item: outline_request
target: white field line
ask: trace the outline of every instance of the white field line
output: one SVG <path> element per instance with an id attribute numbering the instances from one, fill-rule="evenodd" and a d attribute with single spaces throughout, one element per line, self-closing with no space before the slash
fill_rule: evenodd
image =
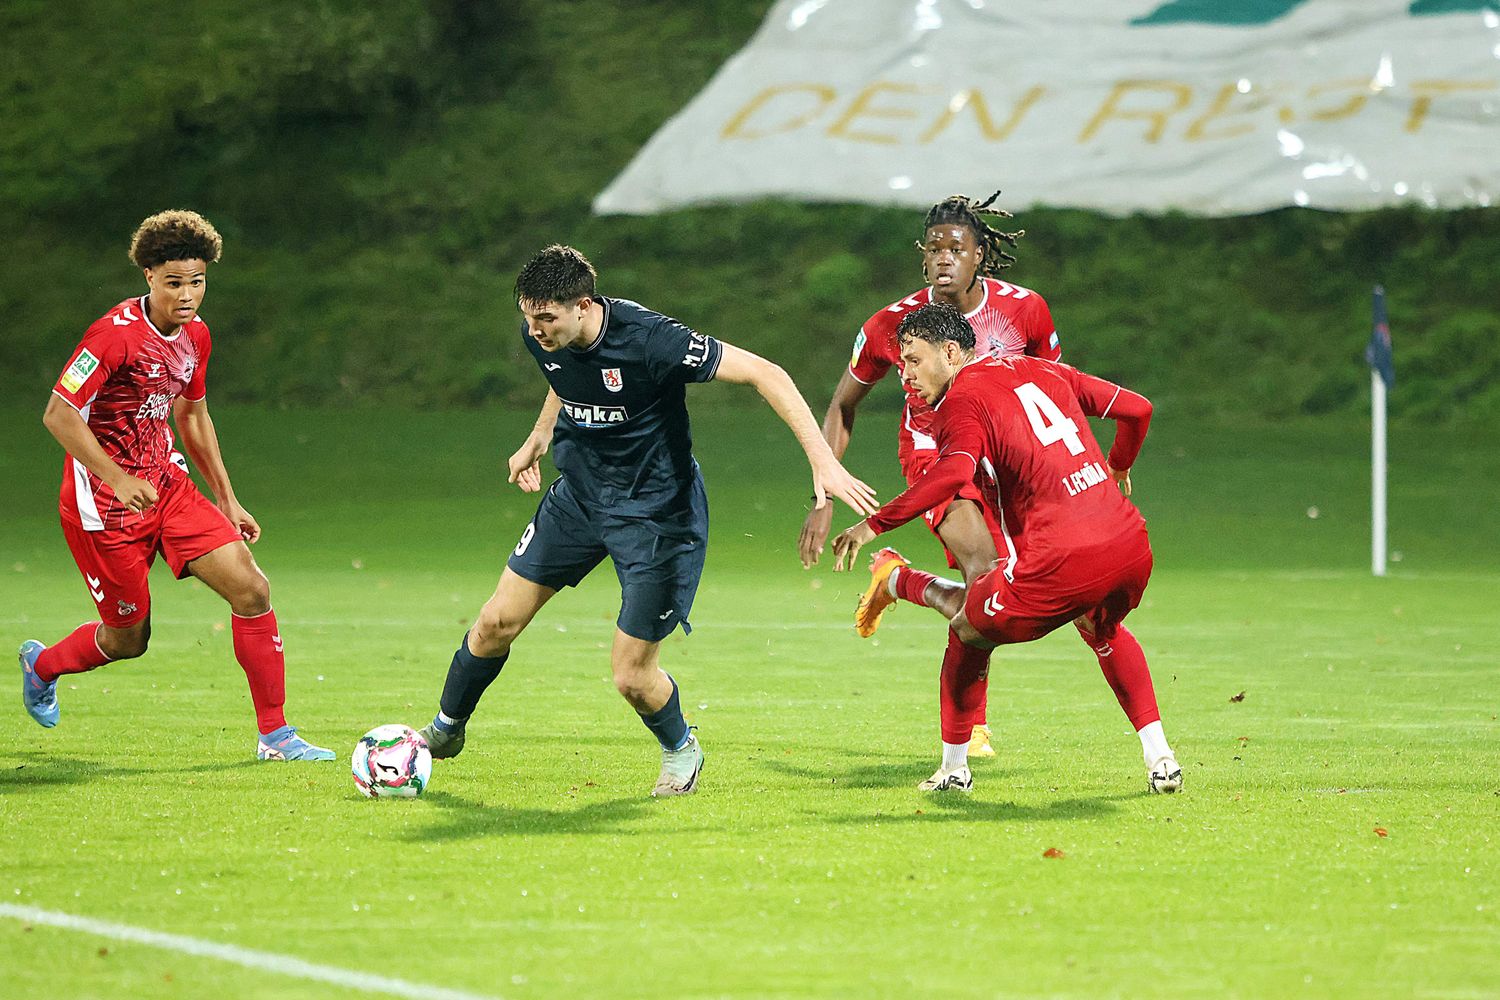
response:
<path id="1" fill-rule="evenodd" d="M 141 928 L 22 905 L 0 903 L 0 916 L 29 923 L 51 926 L 236 964 L 249 968 L 306 980 L 322 982 L 349 989 L 422 1000 L 499 1000 L 492 997 L 309 962 L 290 956 Z"/>

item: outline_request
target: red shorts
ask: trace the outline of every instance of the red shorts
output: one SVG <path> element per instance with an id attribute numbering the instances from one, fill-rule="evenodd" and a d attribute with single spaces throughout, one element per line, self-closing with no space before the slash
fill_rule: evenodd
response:
<path id="1" fill-rule="evenodd" d="M 998 526 L 989 510 L 981 501 L 981 495 L 977 486 L 971 481 L 966 483 L 958 495 L 934 506 L 923 514 L 923 519 L 931 532 L 942 542 L 939 527 L 953 502 L 960 499 L 972 501 L 979 509 L 998 552 L 1004 547 Z M 932 450 L 923 450 L 909 453 L 902 457 L 902 470 L 909 487 L 936 462 L 939 452 Z M 949 568 L 959 568 L 954 556 L 943 546 Z"/>
<path id="2" fill-rule="evenodd" d="M 150 602 L 148 575 L 157 553 L 161 553 L 177 579 L 186 576 L 188 562 L 242 538 L 240 533 L 223 513 L 202 494 L 191 480 L 180 479 L 145 513 L 129 520 L 123 528 L 89 531 L 63 517 L 63 533 L 105 625 L 124 629 L 148 617 Z"/>
<path id="3" fill-rule="evenodd" d="M 1007 580 L 1001 568 L 979 577 L 968 589 L 964 609 L 969 622 L 986 638 L 998 644 L 1011 644 L 1035 640 L 1074 620 L 1084 618 L 1097 639 L 1112 639 L 1125 616 L 1138 605 L 1149 581 L 1153 558 L 1143 530 L 1139 537 L 1103 549 L 1072 555 L 1060 570 L 1039 581 L 1023 579 Z"/>

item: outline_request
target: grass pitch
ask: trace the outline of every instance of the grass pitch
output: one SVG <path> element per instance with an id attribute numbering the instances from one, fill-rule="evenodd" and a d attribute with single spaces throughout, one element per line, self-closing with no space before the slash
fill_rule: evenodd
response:
<path id="1" fill-rule="evenodd" d="M 1492 996 L 1499 994 L 1500 638 L 1496 636 L 1499 458 L 1456 434 L 1397 432 L 1392 439 L 1392 576 L 1368 575 L 1366 432 L 1358 422 L 1188 429 L 1161 413 L 1134 477 L 1159 559 L 1145 605 L 1132 616 L 1188 786 L 1179 797 L 1148 796 L 1138 746 L 1088 652 L 1070 631 L 996 654 L 989 706 L 1001 756 L 976 763 L 973 796 L 928 797 L 913 787 L 936 763 L 936 680 L 943 630 L 937 617 L 903 605 L 871 642 L 854 637 L 848 617 L 864 576 L 801 571 L 792 552 L 807 482 L 791 437 L 764 410 L 713 410 L 729 392 L 694 393 L 714 531 L 692 638 L 673 637 L 664 652 L 709 755 L 700 794 L 680 801 L 647 799 L 659 758 L 650 737 L 611 687 L 606 657 L 618 592 L 607 567 L 542 612 L 476 716 L 463 757 L 436 765 L 432 790 L 417 802 L 362 800 L 348 777 L 348 749 L 373 724 L 430 719 L 448 658 L 535 505 L 503 482 L 503 463 L 532 414 L 293 414 L 225 408 L 215 413 L 239 494 L 267 531 L 255 553 L 268 573 L 289 657 L 289 715 L 310 737 L 340 750 L 336 766 L 257 765 L 248 693 L 231 655 L 227 608 L 205 589 L 156 571 L 153 646 L 145 658 L 63 681 L 58 729 L 35 728 L 12 693 L 0 737 L 0 899 L 497 997 L 1108 996 Z M 369 995 L 149 947 L 0 918 L 0 997 L 322 998 Z M 8 492 L 0 535 L 0 620 L 7 650 L 31 635 L 53 642 L 91 611 L 54 519 L 58 456 L 31 410 L 7 409 L 0 467 Z M 899 486 L 889 443 L 892 414 L 863 417 L 850 464 L 890 496 Z M 896 541 L 919 566 L 936 567 L 933 541 L 909 526 Z"/>

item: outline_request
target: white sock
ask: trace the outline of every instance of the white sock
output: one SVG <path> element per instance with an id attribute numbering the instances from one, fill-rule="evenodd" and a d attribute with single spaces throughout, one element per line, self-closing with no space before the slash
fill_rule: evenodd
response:
<path id="1" fill-rule="evenodd" d="M 440 710 L 438 716 L 444 725 L 451 727 L 458 727 L 464 724 L 467 720 L 454 719 L 449 717 Z"/>
<path id="2" fill-rule="evenodd" d="M 1149 767 L 1162 757 L 1174 756 L 1167 742 L 1161 722 L 1157 721 L 1147 724 L 1138 731 L 1146 764 Z"/>
<path id="3" fill-rule="evenodd" d="M 954 744 L 944 742 L 941 769 L 950 773 L 959 768 L 967 766 L 968 742 Z"/>
<path id="4" fill-rule="evenodd" d="M 896 587 L 896 580 L 897 576 L 902 570 L 898 567 L 892 570 L 887 579 L 886 588 L 890 597 L 894 599 L 899 597 Z"/>

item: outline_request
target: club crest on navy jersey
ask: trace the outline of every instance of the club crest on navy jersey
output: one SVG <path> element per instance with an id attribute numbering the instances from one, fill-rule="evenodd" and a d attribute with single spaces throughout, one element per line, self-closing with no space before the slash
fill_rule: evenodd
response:
<path id="1" fill-rule="evenodd" d="M 620 368 L 603 368 L 602 373 L 603 383 L 608 390 L 612 392 L 619 392 L 623 390 L 624 384 L 622 373 Z"/>

